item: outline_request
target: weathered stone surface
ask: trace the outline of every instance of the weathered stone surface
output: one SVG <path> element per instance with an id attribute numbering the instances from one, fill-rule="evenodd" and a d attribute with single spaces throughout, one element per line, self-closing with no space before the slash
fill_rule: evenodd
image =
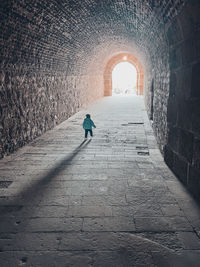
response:
<path id="1" fill-rule="evenodd" d="M 187 132 L 183 130 L 180 130 L 179 145 L 179 151 L 178 151 L 183 157 L 187 159 L 187 161 L 191 163 L 192 162 L 193 154 L 194 141 L 194 137 L 193 134 Z"/>
<path id="2" fill-rule="evenodd" d="M 179 155 L 175 154 L 174 157 L 174 164 L 173 166 L 175 174 L 180 178 L 180 180 L 186 184 L 187 184 L 188 167 L 188 165 L 187 161 L 180 157 Z"/>
<path id="3" fill-rule="evenodd" d="M 200 89 L 199 91 L 200 78 L 199 74 L 200 70 L 200 63 L 198 63 L 194 65 L 192 69 L 192 89 L 191 96 L 193 97 L 200 98 L 200 91 L 199 93 Z"/>
<path id="4" fill-rule="evenodd" d="M 0 114 L 0 157 L 7 155 L 51 129 L 93 101 L 104 95 L 104 74 L 107 63 L 112 57 L 125 51 L 136 57 L 144 69 L 144 95 L 146 106 L 159 147 L 168 165 L 198 199 L 200 195 L 199 153 L 200 122 L 200 92 L 199 87 L 200 37 L 199 22 L 200 2 L 196 0 L 187 1 L 183 0 L 161 1 L 146 0 L 110 1 L 103 3 L 97 0 L 75 1 L 45 1 L 37 0 L 30 2 L 20 1 L 2 1 L 0 12 L 1 27 Z M 110 127 L 104 132 L 99 133 L 100 147 L 98 143 L 89 148 L 90 143 L 84 146 L 85 153 L 80 153 L 79 148 L 66 154 L 73 144 L 72 137 L 77 136 L 82 119 L 78 117 L 65 128 L 59 128 L 57 139 L 53 139 L 47 134 L 26 148 L 14 162 L 11 157 L 9 161 L 0 163 L 1 174 L 0 189 L 3 216 L 2 231 L 8 226 L 9 231 L 23 231 L 27 222 L 23 217 L 29 218 L 33 208 L 31 220 L 37 222 L 37 216 L 43 215 L 42 231 L 47 218 L 53 218 L 51 225 L 45 224 L 50 231 L 54 230 L 53 223 L 56 216 L 60 219 L 59 231 L 81 231 L 85 226 L 83 218 L 89 219 L 91 229 L 95 220 L 98 227 L 94 225 L 94 229 L 111 229 L 111 222 L 116 220 L 117 216 L 128 217 L 129 223 L 125 224 L 123 220 L 116 226 L 116 230 L 135 229 L 130 218 L 140 218 L 156 217 L 155 222 L 159 221 L 162 214 L 168 217 L 177 212 L 180 218 L 182 213 L 177 208 L 173 194 L 177 194 L 183 201 L 185 193 L 171 189 L 170 193 L 166 186 L 157 186 L 163 180 L 172 185 L 173 175 L 165 173 L 166 169 L 155 148 L 155 139 L 145 117 L 143 122 L 138 114 L 134 123 L 132 117 L 127 117 L 127 122 L 122 119 L 115 131 Z M 91 265 L 94 259 L 88 254 L 76 260 L 74 264 Z M 114 126 L 113 119 L 120 109 L 114 105 L 106 111 L 112 116 L 108 124 Z M 24 255 L 16 261 L 18 265 L 26 264 L 28 256 Z M 76 228 L 62 227 L 66 218 L 66 224 L 70 223 L 71 215 Z M 117 254 L 108 252 L 106 255 L 109 265 L 110 259 L 115 258 Z M 131 253 L 129 261 L 119 264 L 130 265 L 130 261 L 137 261 Z M 165 218 L 163 225 L 172 229 L 170 221 Z M 179 224 L 180 228 L 185 225 L 181 219 L 171 224 Z M 90 170 L 86 165 L 89 161 L 92 168 L 91 174 L 87 175 Z M 36 223 L 33 231 L 39 231 L 40 225 Z M 160 177 L 151 184 L 152 177 Z M 197 236 L 200 228 L 195 224 Z M 33 153 L 28 152 L 30 147 L 35 149 Z M 196 260 L 198 253 L 191 253 Z M 57 257 L 51 256 L 52 261 L 57 261 Z M 116 139 L 116 132 L 120 135 L 120 139 Z M 57 160 L 60 156 L 60 162 L 57 167 Z M 37 261 L 30 264 L 38 266 Z M 165 264 L 158 259 L 158 264 Z M 97 257 L 102 258 L 100 252 Z M 40 255 L 42 263 L 44 257 Z M 22 194 L 16 194 L 21 190 Z"/>
<path id="5" fill-rule="evenodd" d="M 0 266 L 75 266 L 80 267 L 101 266 L 178 266 L 185 267 L 189 265 L 193 266 L 199 259 L 200 240 L 198 236 L 200 223 L 199 208 L 183 186 L 166 166 L 153 138 L 151 129 L 141 97 L 111 97 L 98 101 L 88 109 L 78 113 L 68 120 L 64 122 L 7 158 L 1 160 L 0 171 L 4 177 L 12 177 L 12 183 L 6 188 L 0 190 Z M 81 124 L 86 113 L 91 113 L 97 127 L 94 132 L 93 140 L 83 141 L 83 132 Z M 132 130 L 122 127 L 122 123 L 134 122 L 139 120 L 145 122 L 139 126 L 134 126 L 134 136 L 143 135 L 142 144 L 140 137 L 133 142 L 134 137 Z M 134 152 L 147 150 L 150 155 L 142 156 Z M 29 160 L 30 165 L 23 164 Z M 128 161 L 124 160 L 129 153 Z"/>

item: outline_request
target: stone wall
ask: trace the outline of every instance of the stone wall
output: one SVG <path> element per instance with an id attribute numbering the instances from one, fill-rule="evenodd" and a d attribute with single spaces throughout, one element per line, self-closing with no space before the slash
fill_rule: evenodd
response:
<path id="1" fill-rule="evenodd" d="M 148 74 L 146 78 L 146 84 L 145 101 L 149 118 L 152 122 L 152 127 L 153 127 L 157 142 L 162 153 L 163 153 L 163 149 L 166 144 L 167 140 L 167 104 L 169 92 L 169 66 L 168 62 L 169 57 L 167 43 L 165 36 L 163 38 L 151 52 L 151 63 L 148 68 L 149 69 Z"/>
<path id="2" fill-rule="evenodd" d="M 0 129 L 1 133 L 0 146 L 0 155 L 2 156 L 11 152 L 27 143 L 43 133 L 47 130 L 52 128 L 78 111 L 85 105 L 103 96 L 103 91 L 99 90 L 100 86 L 103 88 L 102 77 L 92 76 L 67 76 L 66 73 L 55 73 L 51 75 L 41 72 L 28 74 L 24 75 L 2 72 L 1 77 L 2 86 L 1 90 Z"/>
<path id="3" fill-rule="evenodd" d="M 73 31 L 68 33 L 63 31 L 63 24 L 69 30 L 71 21 L 61 17 L 62 10 L 52 8 L 52 2 L 46 2 L 36 1 L 31 3 L 24 1 L 5 1 L 2 5 L 0 10 L 2 31 L 1 32 L 1 53 L 2 59 L 0 67 L 0 158 L 22 146 L 69 117 L 79 110 L 85 105 L 103 96 L 103 78 L 101 74 L 90 71 L 89 76 L 84 65 L 86 59 L 80 56 L 83 51 L 77 47 L 79 43 L 72 42 Z"/>
<path id="4" fill-rule="evenodd" d="M 199 21 L 200 7 L 200 1 L 190 1 L 172 23 L 168 24 L 167 33 L 170 49 L 170 91 L 168 103 L 168 137 L 167 144 L 165 148 L 165 160 L 169 166 L 185 185 L 199 198 L 200 196 L 200 86 L 200 25 Z"/>

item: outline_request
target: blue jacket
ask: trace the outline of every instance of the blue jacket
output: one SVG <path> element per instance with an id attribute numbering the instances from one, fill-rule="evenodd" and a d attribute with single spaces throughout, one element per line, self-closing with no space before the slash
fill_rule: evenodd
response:
<path id="1" fill-rule="evenodd" d="M 86 130 L 92 130 L 92 127 L 96 128 L 96 127 L 93 121 L 89 118 L 85 118 L 83 124 L 83 128 Z"/>

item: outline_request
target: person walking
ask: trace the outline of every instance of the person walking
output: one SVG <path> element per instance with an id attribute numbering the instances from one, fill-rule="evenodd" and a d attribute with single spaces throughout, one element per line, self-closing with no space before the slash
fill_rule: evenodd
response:
<path id="1" fill-rule="evenodd" d="M 83 128 L 85 131 L 85 139 L 87 139 L 88 133 L 89 131 L 91 138 L 93 135 L 92 127 L 96 128 L 95 124 L 94 123 L 91 119 L 90 116 L 91 118 L 90 114 L 86 114 L 86 117 L 83 122 Z"/>

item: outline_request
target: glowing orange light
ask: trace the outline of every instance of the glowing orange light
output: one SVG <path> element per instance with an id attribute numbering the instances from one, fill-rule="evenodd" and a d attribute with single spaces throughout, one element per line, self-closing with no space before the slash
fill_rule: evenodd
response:
<path id="1" fill-rule="evenodd" d="M 123 60 L 127 60 L 127 56 L 125 56 L 124 55 Z"/>

